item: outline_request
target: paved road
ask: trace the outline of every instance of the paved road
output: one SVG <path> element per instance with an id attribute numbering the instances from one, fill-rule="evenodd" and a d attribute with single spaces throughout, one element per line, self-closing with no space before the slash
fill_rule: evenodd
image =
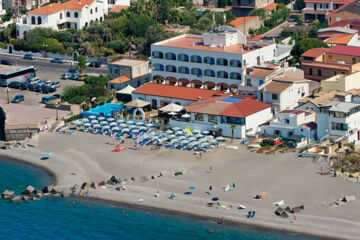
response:
<path id="1" fill-rule="evenodd" d="M 296 25 L 296 23 L 294 22 L 285 21 L 285 22 L 281 24 L 273 29 L 263 34 L 263 37 L 278 37 L 282 34 L 280 33 L 285 29 L 283 28 L 292 27 Z"/>

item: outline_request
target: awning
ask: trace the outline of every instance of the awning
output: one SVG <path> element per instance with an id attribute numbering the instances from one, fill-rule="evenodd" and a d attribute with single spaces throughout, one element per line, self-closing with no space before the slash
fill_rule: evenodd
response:
<path id="1" fill-rule="evenodd" d="M 118 94 L 122 94 L 131 95 L 132 93 L 132 92 L 136 89 L 131 86 L 132 85 L 127 85 L 126 87 L 118 91 L 115 92 Z"/>
<path id="2" fill-rule="evenodd" d="M 136 99 L 124 105 L 131 108 L 140 108 L 150 105 L 150 103 L 139 99 Z"/>
<path id="3" fill-rule="evenodd" d="M 182 106 L 172 103 L 170 104 L 169 104 L 159 109 L 160 111 L 167 112 L 179 112 L 184 109 Z"/>

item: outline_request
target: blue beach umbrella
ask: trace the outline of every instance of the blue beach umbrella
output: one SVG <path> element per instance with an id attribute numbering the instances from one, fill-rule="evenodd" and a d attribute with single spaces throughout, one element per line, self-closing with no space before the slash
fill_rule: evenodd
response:
<path id="1" fill-rule="evenodd" d="M 52 152 L 46 152 L 45 155 L 50 156 L 54 155 L 53 154 Z"/>
<path id="2" fill-rule="evenodd" d="M 105 117 L 99 117 L 98 120 L 100 121 L 104 121 L 105 119 Z"/>
<path id="3" fill-rule="evenodd" d="M 113 118 L 108 118 L 107 120 L 108 122 L 112 122 L 116 120 Z"/>
<path id="4" fill-rule="evenodd" d="M 192 190 L 195 189 L 197 188 L 194 186 L 191 186 L 188 188 Z"/>
<path id="5" fill-rule="evenodd" d="M 123 119 L 118 119 L 117 121 L 118 123 L 122 123 L 126 121 Z"/>
<path id="6" fill-rule="evenodd" d="M 92 115 L 88 117 L 88 118 L 92 120 L 96 119 L 96 116 Z"/>

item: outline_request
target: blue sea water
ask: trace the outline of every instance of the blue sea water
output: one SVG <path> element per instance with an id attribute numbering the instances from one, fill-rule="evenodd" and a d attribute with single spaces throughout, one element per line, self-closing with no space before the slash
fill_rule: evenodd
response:
<path id="1" fill-rule="evenodd" d="M 111 239 L 134 240 L 168 239 L 175 240 L 196 239 L 213 240 L 217 239 L 255 240 L 312 240 L 317 238 L 307 237 L 261 230 L 245 227 L 221 225 L 208 221 L 176 216 L 167 214 L 135 209 L 128 209 L 87 201 L 81 201 L 69 198 L 65 199 L 46 197 L 39 201 L 17 204 L 6 201 L 0 199 L 0 239 L 24 239 L 29 240 L 50 239 L 54 240 L 71 239 Z M 38 188 L 52 183 L 52 178 L 44 171 L 16 162 L 5 160 L 0 160 L 0 191 L 7 189 L 12 189 L 19 193 L 29 184 Z"/>

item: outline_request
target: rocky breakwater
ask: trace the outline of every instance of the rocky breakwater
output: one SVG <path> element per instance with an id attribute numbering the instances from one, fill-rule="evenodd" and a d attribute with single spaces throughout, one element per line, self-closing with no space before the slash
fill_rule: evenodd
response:
<path id="1" fill-rule="evenodd" d="M 68 197 L 69 195 L 70 194 L 52 185 L 46 186 L 44 188 L 40 189 L 35 189 L 33 186 L 29 185 L 21 192 L 21 195 L 15 195 L 15 191 L 7 189 L 2 194 L 2 199 L 4 200 L 8 200 L 14 203 L 20 203 L 24 201 L 26 202 L 31 201 L 35 201 L 39 200 L 43 197 L 45 196 L 62 197 Z"/>

